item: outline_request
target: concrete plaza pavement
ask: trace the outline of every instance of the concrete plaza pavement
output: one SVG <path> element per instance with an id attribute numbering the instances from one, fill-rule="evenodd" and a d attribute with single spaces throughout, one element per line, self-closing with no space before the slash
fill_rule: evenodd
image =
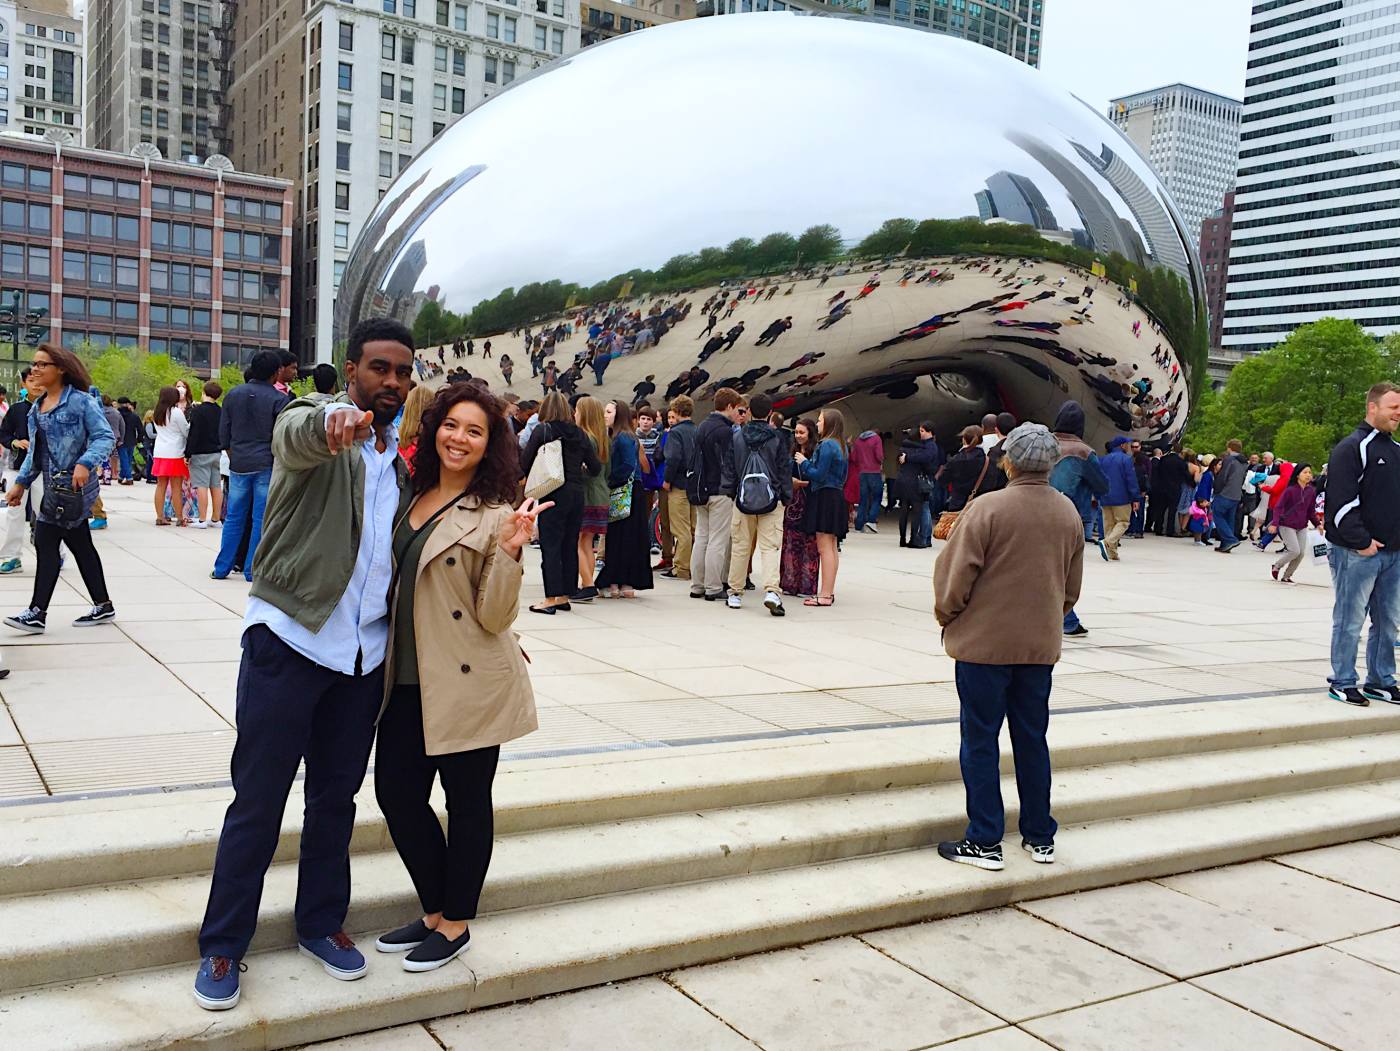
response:
<path id="1" fill-rule="evenodd" d="M 541 729 L 507 748 L 507 759 L 790 735 L 931 721 L 957 722 L 952 660 L 943 654 L 931 612 L 932 550 L 899 549 L 891 516 L 879 535 L 852 535 L 845 546 L 834 607 L 812 610 L 789 598 L 786 618 L 771 618 L 752 593 L 741 611 L 689 600 L 685 583 L 657 577 L 656 588 L 634 600 L 600 601 L 548 618 L 524 610 L 541 594 L 536 552 L 529 551 L 518 631 L 530 659 Z M 63 571 L 44 636 L 26 636 L 0 628 L 0 656 L 12 673 L 0 686 L 0 823 L 5 804 L 226 783 L 234 733 L 234 699 L 246 582 L 208 578 L 220 532 L 154 526 L 150 487 L 105 488 L 110 527 L 97 538 L 119 619 L 113 624 L 80 630 L 69 623 L 89 606 L 72 560 Z M 1304 567 L 1292 588 L 1269 580 L 1267 557 L 1244 547 L 1225 557 L 1178 540 L 1150 538 L 1125 542 L 1122 562 L 1107 565 L 1090 548 L 1080 612 L 1091 636 L 1067 643 L 1052 702 L 1061 713 L 1261 694 L 1320 693 L 1325 687 L 1331 595 L 1325 567 Z M 33 551 L 26 547 L 24 572 L 0 578 L 0 601 L 6 613 L 25 608 L 32 585 Z"/>
<path id="2" fill-rule="evenodd" d="M 1058 897 L 798 947 L 317 1044 L 318 1051 L 458 1051 L 509 1046 L 556 1051 L 648 1051 L 664 1047 L 712 1051 L 837 1051 L 914 1051 L 935 1046 L 953 1051 L 1125 1051 L 1235 1047 L 1271 1051 L 1335 1048 L 1350 1051 L 1390 1051 L 1400 1040 L 1400 837 L 1389 837 Z"/>

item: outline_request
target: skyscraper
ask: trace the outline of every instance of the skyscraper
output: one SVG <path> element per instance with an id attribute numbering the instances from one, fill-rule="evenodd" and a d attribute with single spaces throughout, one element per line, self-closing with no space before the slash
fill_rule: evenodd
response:
<path id="1" fill-rule="evenodd" d="M 986 179 L 987 190 L 976 193 L 980 216 L 983 220 L 999 218 L 1015 223 L 1026 224 L 1040 230 L 1054 231 L 1059 229 L 1056 219 L 1039 188 L 1027 176 L 1001 171 Z"/>
<path id="2" fill-rule="evenodd" d="M 152 143 L 166 159 L 205 158 L 222 151 L 222 144 L 210 135 L 217 109 L 218 80 L 214 62 L 212 30 L 220 18 L 220 0 L 89 0 L 87 146 L 127 153 L 139 143 Z"/>
<path id="3" fill-rule="evenodd" d="M 1400 329 L 1400 212 L 1395 191 L 1400 188 L 1400 5 L 1270 0 L 1255 4 L 1248 53 L 1239 163 L 1232 224 L 1222 345 L 1228 350 L 1259 351 L 1277 344 L 1299 325 L 1326 316 L 1352 318 L 1377 337 Z"/>
<path id="4" fill-rule="evenodd" d="M 297 0 L 270 0 L 265 4 L 224 0 L 229 11 L 219 32 L 225 104 L 217 122 L 236 166 L 296 180 L 297 212 L 294 222 L 293 350 L 305 361 L 330 359 L 335 296 L 351 249 L 363 225 L 391 183 L 422 148 L 468 110 L 534 68 L 579 49 L 579 4 L 562 0 L 381 0 L 371 6 L 304 4 Z"/>
<path id="5" fill-rule="evenodd" d="M 0 8 L 0 21 L 6 22 L 0 36 L 8 45 L 8 57 L 1 64 L 5 70 L 3 88 L 5 101 L 0 101 L 0 128 L 41 135 L 53 127 L 68 132 L 78 144 L 83 142 L 84 30 L 81 12 L 68 0 L 25 0 Z"/>
<path id="6" fill-rule="evenodd" d="M 1039 67 L 1045 0 L 984 0 L 980 3 L 967 0 L 701 0 L 695 5 L 700 16 L 776 11 L 791 11 L 798 14 L 837 15 L 887 23 L 919 30 L 957 36 L 998 50 L 1034 67 Z"/>
<path id="7" fill-rule="evenodd" d="M 1225 194 L 1234 186 L 1239 142 L 1240 101 L 1179 83 L 1111 100 L 1108 115 L 1159 174 L 1183 214 L 1192 241 L 1200 235 L 1200 223 L 1219 209 Z"/>

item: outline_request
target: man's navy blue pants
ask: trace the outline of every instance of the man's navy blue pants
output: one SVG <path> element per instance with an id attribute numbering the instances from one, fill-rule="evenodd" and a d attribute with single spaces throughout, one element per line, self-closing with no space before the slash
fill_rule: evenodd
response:
<path id="1" fill-rule="evenodd" d="M 955 668 L 956 683 L 960 699 L 961 750 L 960 759 L 969 823 L 964 837 L 975 844 L 990 846 L 1000 844 L 1004 834 L 1005 817 L 1000 783 L 999 738 L 1003 721 L 1009 722 L 1020 808 L 1019 828 L 1022 838 L 1032 845 L 1052 845 L 1058 827 L 1050 812 L 1051 768 L 1047 741 L 1048 707 L 1053 665 L 987 665 L 957 661 Z"/>
<path id="2" fill-rule="evenodd" d="M 263 624 L 245 631 L 236 698 L 237 739 L 232 758 L 232 778 L 235 796 L 226 813 L 216 856 L 209 901 L 199 937 L 201 956 L 222 955 L 238 961 L 245 955 L 255 930 L 265 875 L 276 850 L 287 800 L 300 764 L 305 760 L 305 809 L 300 846 L 295 921 L 298 938 L 317 939 L 342 931 L 350 899 L 349 848 L 355 814 L 354 796 L 363 783 L 383 692 L 383 668 L 356 677 L 331 671 L 298 654 Z"/>

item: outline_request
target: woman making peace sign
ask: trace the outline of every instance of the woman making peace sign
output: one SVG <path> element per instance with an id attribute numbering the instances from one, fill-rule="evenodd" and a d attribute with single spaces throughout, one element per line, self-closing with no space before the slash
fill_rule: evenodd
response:
<path id="1" fill-rule="evenodd" d="M 553 505 L 526 501 L 517 511 L 512 506 L 520 473 L 519 448 L 499 400 L 476 384 L 453 384 L 442 389 L 424 412 L 413 465 L 414 500 L 396 524 L 393 540 L 395 567 L 390 656 L 386 662 L 386 698 L 380 715 L 375 773 L 376 795 L 391 835 L 418 893 L 424 916 L 377 940 L 380 952 L 408 952 L 403 968 L 413 971 L 435 970 L 465 950 L 492 852 L 493 832 L 492 786 L 501 745 L 537 728 L 536 712 L 525 661 L 513 631 L 523 573 L 520 557 L 538 513 Z M 435 777 L 442 781 L 447 801 L 448 831 L 445 837 L 428 797 Z"/>

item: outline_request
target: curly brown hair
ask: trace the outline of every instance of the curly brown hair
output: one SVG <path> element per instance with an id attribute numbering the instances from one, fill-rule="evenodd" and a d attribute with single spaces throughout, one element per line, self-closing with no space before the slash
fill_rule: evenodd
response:
<path id="1" fill-rule="evenodd" d="M 518 441 L 506 418 L 503 402 L 485 388 L 472 384 L 450 384 L 441 389 L 428 407 L 424 409 L 413 462 L 413 489 L 418 495 L 438 485 L 441 464 L 436 445 L 436 433 L 455 405 L 467 402 L 478 405 L 487 417 L 489 427 L 486 449 L 467 492 L 479 497 L 483 502 L 513 504 L 521 474 Z"/>

